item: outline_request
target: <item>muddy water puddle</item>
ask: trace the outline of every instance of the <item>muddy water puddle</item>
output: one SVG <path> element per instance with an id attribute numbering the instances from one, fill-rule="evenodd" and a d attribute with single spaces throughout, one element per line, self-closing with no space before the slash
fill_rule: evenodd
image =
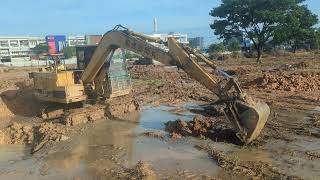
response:
<path id="1" fill-rule="evenodd" d="M 91 125 L 83 134 L 73 138 L 69 141 L 65 142 L 61 142 L 56 146 L 52 147 L 49 151 L 44 154 L 40 154 L 33 156 L 27 155 L 28 149 L 23 148 L 25 153 L 20 153 L 14 148 L 9 148 L 8 152 L 17 157 L 8 159 L 0 157 L 5 163 L 0 163 L 0 172 L 5 170 L 10 167 L 13 171 L 9 173 L 2 173 L 4 178 L 19 179 L 23 177 L 26 179 L 66 179 L 71 179 L 75 178 L 86 179 L 96 179 L 111 178 L 113 173 L 117 168 L 122 167 L 126 168 L 134 165 L 140 161 L 146 161 L 150 163 L 156 174 L 163 176 L 177 176 L 182 172 L 188 172 L 192 174 L 197 174 L 213 176 L 219 173 L 220 169 L 212 159 L 208 156 L 207 152 L 197 149 L 191 141 L 197 141 L 193 138 L 186 138 L 176 141 L 171 141 L 163 130 L 165 122 L 181 118 L 189 120 L 193 118 L 194 114 L 187 110 L 190 108 L 200 108 L 194 104 L 189 104 L 178 108 L 178 112 L 176 107 L 164 106 L 153 107 L 149 106 L 143 108 L 137 122 L 114 121 L 102 121 Z M 155 137 L 142 136 L 141 133 L 155 131 L 163 133 L 166 139 L 153 138 Z M 13 161 L 15 166 L 7 162 Z M 5 153 L 1 153 L 6 157 Z"/>
<path id="2" fill-rule="evenodd" d="M 163 130 L 165 122 L 180 119 L 190 120 L 195 116 L 190 109 L 201 109 L 201 107 L 195 104 L 188 104 L 180 107 L 162 106 L 153 107 L 149 106 L 143 108 L 138 119 L 134 122 L 118 121 L 103 121 L 90 125 L 85 131 L 65 142 L 61 142 L 45 153 L 32 156 L 29 153 L 29 149 L 21 146 L 10 146 L 0 147 L 0 179 L 107 179 L 112 178 L 119 168 L 126 168 L 131 167 L 140 161 L 146 161 L 150 163 L 156 174 L 162 177 L 177 177 L 186 172 L 190 174 L 214 176 L 224 177 L 226 172 L 217 166 L 216 162 L 208 156 L 208 153 L 195 147 L 195 145 L 206 144 L 226 153 L 230 157 L 245 161 L 266 162 L 290 174 L 297 175 L 309 179 L 320 176 L 318 169 L 320 168 L 319 158 L 311 159 L 306 153 L 320 153 L 320 141 L 316 138 L 297 136 L 293 142 L 288 142 L 281 140 L 272 140 L 265 145 L 259 148 L 251 147 L 243 147 L 227 143 L 215 142 L 208 140 L 201 140 L 190 137 L 185 137 L 180 140 L 171 140 Z M 160 137 L 142 136 L 143 132 L 156 132 L 165 135 Z"/>

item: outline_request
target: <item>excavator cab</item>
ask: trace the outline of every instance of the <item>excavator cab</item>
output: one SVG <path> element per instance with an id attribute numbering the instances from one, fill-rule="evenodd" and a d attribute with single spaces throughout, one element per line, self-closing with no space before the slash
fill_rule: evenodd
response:
<path id="1" fill-rule="evenodd" d="M 99 96 L 97 97 L 112 98 L 117 97 L 129 94 L 132 88 L 132 82 L 131 77 L 127 69 L 126 62 L 126 50 L 118 48 L 112 51 L 109 55 L 104 62 L 103 66 L 97 75 L 93 82 L 94 82 L 95 93 Z M 97 45 L 89 45 L 87 46 L 80 46 L 76 47 L 77 61 L 77 65 L 79 70 L 84 71 L 90 62 L 93 54 L 97 47 Z"/>
<path id="2" fill-rule="evenodd" d="M 107 96 L 107 98 L 112 98 L 121 96 L 126 95 L 130 93 L 132 88 L 132 82 L 131 77 L 128 71 L 126 64 L 125 50 L 120 48 L 116 49 L 115 49 L 110 58 L 107 62 L 106 66 L 109 66 L 106 76 Z"/>

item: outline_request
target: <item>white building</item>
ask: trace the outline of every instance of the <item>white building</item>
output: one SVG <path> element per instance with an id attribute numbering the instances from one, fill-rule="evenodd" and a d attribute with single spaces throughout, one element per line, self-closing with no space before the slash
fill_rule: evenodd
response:
<path id="1" fill-rule="evenodd" d="M 67 41 L 69 47 L 74 47 L 80 45 L 85 45 L 86 43 L 86 39 L 84 35 L 79 35 L 75 36 L 69 36 L 67 39 L 68 43 Z"/>
<path id="2" fill-rule="evenodd" d="M 42 43 L 46 43 L 45 38 L 40 37 L 20 36 L 0 36 L 0 60 L 5 59 L 9 59 L 17 57 L 28 57 L 31 53 L 31 48 L 33 48 L 39 44 Z"/>
<path id="3" fill-rule="evenodd" d="M 187 34 L 174 33 L 171 33 L 167 34 L 156 34 L 148 35 L 148 36 L 162 40 L 162 42 L 166 43 L 168 42 L 168 38 L 174 37 L 174 38 L 178 40 L 179 43 L 184 44 L 189 44 L 188 38 Z M 153 45 L 161 48 L 167 51 L 169 50 L 168 47 L 167 47 L 163 44 L 156 43 L 152 42 L 149 42 Z"/>
<path id="4" fill-rule="evenodd" d="M 174 33 L 171 33 L 167 34 L 156 34 L 148 35 L 155 38 L 160 38 L 163 42 L 167 42 L 169 40 L 167 39 L 173 37 L 178 40 L 178 42 L 184 44 L 188 44 L 189 42 L 188 43 L 188 38 L 187 34 Z"/>

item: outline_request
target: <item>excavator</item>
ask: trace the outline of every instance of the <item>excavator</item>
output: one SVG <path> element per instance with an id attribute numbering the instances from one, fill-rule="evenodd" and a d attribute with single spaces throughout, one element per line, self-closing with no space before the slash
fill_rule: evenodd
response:
<path id="1" fill-rule="evenodd" d="M 230 76 L 200 53 L 186 45 L 180 44 L 176 38 L 168 38 L 167 47 L 169 51 L 154 45 L 156 43 L 163 43 L 160 39 L 152 37 L 132 31 L 118 24 L 114 29 L 104 34 L 103 38 L 94 50 L 91 58 L 83 71 L 74 70 L 33 72 L 30 76 L 34 81 L 35 96 L 39 99 L 46 102 L 64 104 L 72 104 L 86 101 L 91 94 L 97 94 L 108 99 L 129 94 L 131 90 L 131 84 L 116 89 L 114 85 L 116 80 L 110 78 L 108 72 L 113 54 L 119 48 L 134 52 L 146 58 L 152 59 L 168 66 L 176 66 L 186 72 L 192 78 L 214 93 L 224 105 L 224 111 L 225 115 L 236 131 L 236 135 L 243 143 L 248 144 L 257 138 L 264 127 L 270 114 L 270 108 L 266 103 L 255 100 L 243 91 L 234 78 Z M 208 73 L 198 62 L 203 62 L 212 68 L 223 77 L 222 81 L 213 75 Z"/>

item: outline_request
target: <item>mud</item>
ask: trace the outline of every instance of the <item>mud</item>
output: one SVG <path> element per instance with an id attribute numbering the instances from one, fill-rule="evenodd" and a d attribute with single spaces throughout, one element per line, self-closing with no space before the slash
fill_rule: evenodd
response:
<path id="1" fill-rule="evenodd" d="M 243 143 L 235 136 L 236 132 L 232 129 L 231 124 L 220 118 L 214 117 L 207 117 L 200 115 L 196 115 L 191 121 L 179 119 L 175 121 L 168 121 L 165 125 L 165 130 L 170 133 L 171 139 L 179 139 L 183 137 L 189 136 L 196 137 L 202 139 L 210 139 L 216 142 L 225 142 L 240 145 Z"/>
<path id="2" fill-rule="evenodd" d="M 125 95 L 127 96 L 113 98 L 109 100 L 106 101 L 104 107 L 105 105 L 105 115 L 110 119 L 115 119 L 130 120 L 130 117 L 128 116 L 132 115 L 132 113 L 139 111 L 140 106 L 136 99 L 131 95 Z"/>
<path id="3" fill-rule="evenodd" d="M 190 78 L 181 70 L 176 68 L 151 65 L 130 65 L 130 72 L 133 78 L 133 91 L 131 96 L 69 112 L 63 119 L 43 120 L 35 116 L 40 104 L 31 97 L 31 81 L 28 77 L 29 69 L 15 69 L 0 73 L 2 81 L 0 85 L 0 125 L 1 129 L 0 140 L 5 148 L 13 146 L 27 145 L 22 158 L 9 164 L 7 160 L 0 155 L 0 179 L 42 179 L 114 179 L 134 179 L 147 178 L 149 170 L 161 179 L 239 179 L 318 179 L 320 166 L 319 161 L 319 140 L 320 136 L 319 117 L 320 92 L 319 85 L 319 55 L 309 54 L 301 56 L 266 57 L 260 66 L 250 59 L 231 59 L 215 62 L 238 79 L 245 92 L 268 103 L 272 111 L 269 119 L 259 138 L 248 146 L 243 146 L 237 139 L 233 130 L 221 111 L 220 105 L 212 104 L 217 99 L 212 93 Z M 126 116 L 134 117 L 134 122 L 120 121 Z M 172 121 L 169 129 L 169 133 L 164 132 L 167 121 Z M 131 112 L 139 109 L 143 114 L 131 115 Z M 143 169 L 149 169 L 145 173 Z M 208 71 L 213 75 L 216 73 Z"/>
<path id="4" fill-rule="evenodd" d="M 31 152 L 34 153 L 41 149 L 42 147 L 51 143 L 68 140 L 69 138 L 66 134 L 67 131 L 65 127 L 61 125 L 57 124 L 49 123 L 41 123 L 43 124 L 33 126 L 29 124 L 22 124 L 15 122 L 13 122 L 9 127 L 4 130 L 0 132 L 1 141 L 0 144 L 3 145 L 8 144 L 29 145 L 31 148 Z"/>
<path id="5" fill-rule="evenodd" d="M 297 73 L 289 74 L 279 72 L 277 73 L 267 73 L 263 75 L 263 77 L 255 79 L 250 85 L 256 85 L 260 88 L 265 89 L 276 90 L 293 91 L 291 92 L 300 91 L 305 91 L 307 92 L 320 90 L 320 73 L 305 72 L 301 73 Z"/>
<path id="6" fill-rule="evenodd" d="M 149 163 L 139 161 L 133 168 L 129 168 L 125 169 L 119 171 L 114 174 L 117 178 L 122 179 L 137 180 L 135 179 L 147 180 L 151 180 L 156 179 L 156 176 L 152 169 L 152 168 Z"/>
<path id="7" fill-rule="evenodd" d="M 300 177 L 294 176 L 289 175 L 277 168 L 272 166 L 272 164 L 265 162 L 259 161 L 261 162 L 253 161 L 255 162 L 249 161 L 242 161 L 236 158 L 226 154 L 223 152 L 210 147 L 200 147 L 198 148 L 205 149 L 209 153 L 214 160 L 216 160 L 218 165 L 228 171 L 228 173 L 235 175 L 236 174 L 241 176 L 244 177 L 255 179 L 301 179 Z"/>
<path id="8" fill-rule="evenodd" d="M 69 126 L 74 126 L 87 123 L 98 121 L 105 119 L 105 113 L 104 106 L 100 105 L 95 105 L 97 106 L 90 106 L 82 108 L 76 109 L 74 109 L 68 112 L 61 118 L 61 122 L 66 125 Z"/>
<path id="9" fill-rule="evenodd" d="M 165 124 L 166 126 L 165 130 L 170 133 L 175 135 L 188 136 L 201 137 L 205 137 L 209 135 L 209 131 L 213 129 L 213 124 L 214 124 L 213 120 L 209 119 L 205 119 L 198 116 L 195 116 L 193 120 L 191 121 L 186 121 L 178 119 L 179 120 L 174 121 L 170 121 Z"/>
<path id="10" fill-rule="evenodd" d="M 184 102 L 193 101 L 210 101 L 214 99 L 213 94 L 202 86 L 202 85 L 188 77 L 185 72 L 174 67 L 169 67 L 150 65 L 149 66 L 143 65 L 138 66 L 130 66 L 129 69 L 130 73 L 135 80 L 134 85 L 133 95 L 137 100 L 138 103 L 142 105 L 145 104 L 179 104 Z"/>

